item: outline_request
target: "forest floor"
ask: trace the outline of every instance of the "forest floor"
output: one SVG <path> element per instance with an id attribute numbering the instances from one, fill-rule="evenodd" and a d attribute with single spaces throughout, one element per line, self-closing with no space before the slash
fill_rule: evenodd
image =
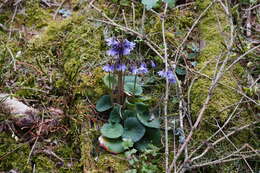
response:
<path id="1" fill-rule="evenodd" d="M 256 172 L 260 171 L 259 158 L 260 145 L 259 126 L 259 117 L 260 41 L 260 6 L 258 1 L 216 1 L 204 0 L 176 1 L 175 5 L 170 4 L 171 0 L 154 4 L 148 1 L 122 0 L 104 0 L 96 1 L 68 0 L 61 1 L 47 0 L 0 0 L 0 172 L 84 172 L 88 173 L 101 172 L 140 172 L 144 173 L 163 172 L 210 172 L 214 173 L 231 172 Z M 100 128 L 109 121 L 109 111 L 99 112 L 96 108 L 97 101 L 102 95 L 110 93 L 105 80 L 106 72 L 101 68 L 112 59 L 106 53 L 108 49 L 105 39 L 114 37 L 125 38 L 135 42 L 136 47 L 129 59 L 147 63 L 156 62 L 156 67 L 149 69 L 148 75 L 139 75 L 142 92 L 135 101 L 147 103 L 161 123 L 159 129 L 161 135 L 160 144 L 142 152 L 130 149 L 118 155 L 110 153 L 99 146 Z M 177 83 L 170 85 L 158 76 L 158 71 L 166 68 L 173 69 Z M 127 92 L 131 102 L 135 99 Z"/>

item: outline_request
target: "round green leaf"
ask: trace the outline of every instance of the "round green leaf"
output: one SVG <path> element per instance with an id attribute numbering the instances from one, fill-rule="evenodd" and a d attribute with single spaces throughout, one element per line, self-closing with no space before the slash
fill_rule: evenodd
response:
<path id="1" fill-rule="evenodd" d="M 156 5 L 159 0 L 142 0 L 142 4 L 144 4 L 146 9 L 149 10 L 156 6 Z"/>
<path id="2" fill-rule="evenodd" d="M 103 80 L 105 84 L 108 88 L 112 89 L 117 86 L 117 83 L 118 81 L 116 76 L 112 74 L 106 74 L 103 78 Z"/>
<path id="3" fill-rule="evenodd" d="M 144 150 L 149 149 L 149 144 L 151 144 L 148 139 L 144 138 L 142 139 L 136 143 L 135 144 L 135 148 L 140 151 L 146 151 Z"/>
<path id="4" fill-rule="evenodd" d="M 109 95 L 105 95 L 103 96 L 97 101 L 96 106 L 97 111 L 102 112 L 110 109 L 111 107 L 112 109 L 112 104 L 111 99 Z"/>
<path id="5" fill-rule="evenodd" d="M 144 136 L 145 132 L 145 127 L 139 122 L 137 118 L 133 117 L 130 117 L 126 119 L 124 123 L 124 132 L 122 136 L 124 138 L 128 138 L 132 140 L 133 142 L 137 142 L 138 141 Z"/>
<path id="6" fill-rule="evenodd" d="M 119 153 L 124 152 L 123 143 L 122 139 L 109 139 L 102 136 L 100 136 L 98 140 L 99 140 L 100 146 L 105 149 L 105 150 L 114 154 L 118 154 Z"/>
<path id="7" fill-rule="evenodd" d="M 170 6 L 168 7 L 174 7 L 176 2 L 176 0 L 162 0 Z"/>
<path id="8" fill-rule="evenodd" d="M 124 111 L 123 115 L 123 119 L 126 119 L 130 117 L 136 117 L 136 111 L 130 110 L 129 111 L 128 109 Z"/>
<path id="9" fill-rule="evenodd" d="M 122 136 L 123 132 L 123 128 L 122 125 L 117 123 L 118 124 L 111 124 L 107 123 L 103 125 L 101 129 L 101 134 L 105 137 L 113 139 Z"/>
<path id="10" fill-rule="evenodd" d="M 129 75 L 124 77 L 124 82 L 127 83 L 135 83 L 135 81 L 138 85 L 141 80 L 138 76 Z"/>
<path id="11" fill-rule="evenodd" d="M 160 129 L 150 128 L 146 128 L 145 138 L 146 138 L 148 139 L 151 144 L 152 142 L 152 144 L 157 146 L 161 144 L 161 133 Z"/>
<path id="12" fill-rule="evenodd" d="M 136 104 L 135 102 L 136 109 L 138 113 L 142 113 L 147 112 L 149 111 L 148 107 L 149 106 L 141 102 L 137 102 Z"/>
<path id="13" fill-rule="evenodd" d="M 137 95 L 137 96 L 142 94 L 143 90 L 141 86 L 139 84 L 129 83 L 125 83 L 124 88 L 124 92 L 128 95 Z"/>
<path id="14" fill-rule="evenodd" d="M 136 148 L 141 151 L 145 151 L 143 150 L 148 149 L 150 148 L 150 144 L 157 146 L 159 146 L 161 143 L 161 134 L 160 129 L 148 128 L 146 128 L 146 132 L 144 136 L 141 140 L 136 143 L 135 144 L 135 148 Z"/>
<path id="15" fill-rule="evenodd" d="M 150 120 L 151 117 L 147 114 L 142 114 L 138 113 L 137 115 L 138 119 L 144 126 L 152 128 L 160 128 L 160 121 L 157 119 Z"/>
<path id="16" fill-rule="evenodd" d="M 119 123 L 121 120 L 121 109 L 120 105 L 116 104 L 115 105 L 113 109 L 110 113 L 109 120 L 108 121 L 112 123 Z"/>

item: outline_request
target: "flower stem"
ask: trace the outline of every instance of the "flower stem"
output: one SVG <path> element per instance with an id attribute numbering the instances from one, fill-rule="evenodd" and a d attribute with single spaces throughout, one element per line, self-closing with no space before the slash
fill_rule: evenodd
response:
<path id="1" fill-rule="evenodd" d="M 135 75 L 134 84 L 134 93 L 133 93 L 135 97 L 136 84 L 137 80 L 137 74 Z"/>
<path id="2" fill-rule="evenodd" d="M 124 87 L 123 72 L 121 69 L 118 73 L 118 103 L 122 105 L 123 105 Z M 123 60 L 123 56 L 122 54 L 118 57 L 120 57 L 120 60 L 119 64 L 122 64 Z"/>

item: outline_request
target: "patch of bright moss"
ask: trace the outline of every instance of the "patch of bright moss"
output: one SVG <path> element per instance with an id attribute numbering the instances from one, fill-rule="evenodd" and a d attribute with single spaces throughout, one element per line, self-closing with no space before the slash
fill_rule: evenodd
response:
<path id="1" fill-rule="evenodd" d="M 128 164 L 126 160 L 120 159 L 120 156 L 113 156 L 109 154 L 102 154 L 99 158 L 97 164 L 98 169 L 103 171 L 114 172 L 125 172 L 128 168 Z"/>
<path id="2" fill-rule="evenodd" d="M 98 87 L 96 82 L 100 80 L 100 74 L 97 68 L 92 68 L 92 66 L 87 66 L 94 62 L 98 62 L 101 60 L 102 52 L 102 43 L 101 38 L 103 34 L 101 28 L 98 28 L 89 23 L 84 16 L 79 16 L 76 14 L 70 18 L 57 22 L 54 21 L 49 24 L 44 33 L 35 39 L 31 40 L 25 55 L 27 61 L 33 64 L 37 64 L 39 69 L 41 69 L 48 77 L 52 79 L 54 88 L 62 94 L 63 91 L 67 90 L 75 94 L 86 94 L 87 88 L 78 87 L 90 83 L 87 85 L 96 90 L 100 94 L 99 90 L 104 91 Z M 92 76 L 88 82 L 84 81 L 83 75 L 90 72 L 83 72 L 88 69 L 91 69 Z M 89 86 L 92 82 L 93 86 Z M 83 80 L 83 84 L 81 84 Z"/>
<path id="3" fill-rule="evenodd" d="M 26 1 L 25 12 L 23 20 L 22 20 L 18 18 L 18 19 L 20 22 L 23 21 L 25 25 L 29 27 L 34 26 L 37 28 L 41 28 L 48 25 L 48 22 L 51 18 L 52 17 L 51 14 L 41 7 L 40 8 L 40 4 L 39 0 L 38 2 L 34 0 L 29 0 L 31 1 Z"/>
<path id="4" fill-rule="evenodd" d="M 204 67 L 208 61 L 213 60 L 202 72 L 210 77 L 213 77 L 216 63 L 216 58 L 221 55 L 224 49 L 222 43 L 224 40 L 222 33 L 220 33 L 218 24 L 218 20 L 214 12 L 220 13 L 218 16 L 219 20 L 223 26 L 228 25 L 228 20 L 221 8 L 218 4 L 215 4 L 207 13 L 201 21 L 199 25 L 199 29 L 202 42 L 204 42 L 205 46 L 200 53 L 198 66 L 196 67 L 200 68 Z M 221 121 L 224 121 L 229 115 L 229 110 L 223 111 L 220 115 L 219 113 L 225 106 L 233 104 L 237 102 L 242 97 L 234 91 L 223 86 L 218 85 L 216 89 L 214 90 L 212 98 L 208 107 L 204 114 L 205 114 L 204 118 L 211 117 L 220 118 Z M 194 84 L 192 91 L 192 109 L 195 115 L 199 111 L 208 93 L 208 90 L 211 84 L 211 80 L 204 78 L 199 78 Z M 227 72 L 220 81 L 225 84 L 233 87 L 237 89 L 237 80 L 232 76 L 232 72 Z M 210 1 L 206 2 L 197 1 L 202 6 L 207 6 Z"/>
<path id="5" fill-rule="evenodd" d="M 204 45 L 205 45 L 201 51 L 200 54 L 197 68 L 200 69 L 205 66 L 206 67 L 202 72 L 210 77 L 214 77 L 214 71 L 216 64 L 216 59 L 222 54 L 225 49 L 222 44 L 226 38 L 220 30 L 218 22 L 219 22 L 223 28 L 228 29 L 225 26 L 229 25 L 228 19 L 220 5 L 221 4 L 214 4 L 207 12 L 205 16 L 201 19 L 198 27 L 200 34 L 200 38 Z M 221 111 L 227 106 L 237 103 L 241 98 L 241 96 L 233 90 L 219 84 L 214 90 L 212 94 L 212 97 L 203 116 L 203 121 L 200 125 L 200 129 L 196 131 L 193 137 L 194 143 L 198 143 L 202 142 L 213 134 L 218 128 L 211 124 L 216 124 L 215 119 L 221 124 L 225 122 L 232 112 L 234 107 Z M 192 108 L 193 115 L 196 116 L 203 105 L 208 93 L 208 90 L 211 84 L 211 80 L 200 77 L 194 84 L 191 92 Z M 238 88 L 237 79 L 236 77 L 241 77 L 243 73 L 243 68 L 238 65 L 228 72 L 221 78 L 220 82 L 234 88 Z M 208 152 L 203 159 L 221 158 L 223 154 L 231 152 L 235 150 L 233 146 L 229 142 L 225 140 L 214 147 L 215 152 Z M 236 127 L 240 127 L 253 121 L 251 114 L 246 111 L 241 111 L 229 124 L 226 128 L 235 126 Z M 235 143 L 236 147 L 240 147 L 245 143 L 250 142 L 250 136 L 249 130 L 245 130 L 229 138 Z M 200 10 L 203 10 L 210 4 L 211 0 L 196 0 Z M 234 168 L 235 161 L 229 164 L 226 164 L 217 171 L 225 172 Z M 215 172 L 216 168 L 215 166 L 208 166 L 206 172 Z M 217 135 L 212 141 L 215 139 L 219 139 L 223 135 Z M 214 60 L 209 64 L 206 63 L 211 60 Z"/>
<path id="6" fill-rule="evenodd" d="M 27 164 L 27 159 L 29 155 L 30 149 L 31 148 L 27 145 L 29 144 L 24 144 L 16 142 L 14 138 L 11 138 L 9 134 L 1 133 L 0 134 L 0 154 L 1 158 L 0 163 L 0 170 L 3 171 L 9 171 L 12 169 L 16 169 L 22 172 L 31 172 L 31 165 L 29 164 Z"/>

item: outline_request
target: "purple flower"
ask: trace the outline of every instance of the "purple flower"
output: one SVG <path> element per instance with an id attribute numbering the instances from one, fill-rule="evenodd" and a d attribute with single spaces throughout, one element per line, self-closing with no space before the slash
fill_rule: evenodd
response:
<path id="1" fill-rule="evenodd" d="M 164 71 L 162 70 L 158 72 L 157 72 L 159 76 L 164 77 L 166 76 Z"/>
<path id="2" fill-rule="evenodd" d="M 135 65 L 131 67 L 131 73 L 134 75 L 138 74 L 138 69 L 136 65 Z"/>
<path id="3" fill-rule="evenodd" d="M 106 39 L 105 41 L 106 41 L 108 46 L 112 46 L 112 47 L 120 43 L 116 40 L 116 39 L 111 37 L 111 38 Z"/>
<path id="4" fill-rule="evenodd" d="M 176 83 L 176 79 L 174 78 L 168 78 L 169 83 Z"/>
<path id="5" fill-rule="evenodd" d="M 174 74 L 173 71 L 169 70 L 166 72 L 163 70 L 161 71 L 160 72 L 159 70 L 158 75 L 164 78 L 168 79 L 169 83 L 176 83 L 176 79 Z"/>
<path id="6" fill-rule="evenodd" d="M 169 69 L 166 73 L 166 78 L 171 79 L 175 78 L 173 72 L 170 70 Z"/>
<path id="7" fill-rule="evenodd" d="M 124 46 L 123 51 L 123 55 L 129 55 L 132 50 L 134 49 L 135 45 L 135 43 L 133 42 L 131 42 L 126 39 L 123 41 L 123 48 Z"/>
<path id="8" fill-rule="evenodd" d="M 133 75 L 142 74 L 148 73 L 147 65 L 145 63 L 141 63 L 140 67 L 138 69 L 136 65 L 133 65 L 131 68 L 131 72 Z"/>
<path id="9" fill-rule="evenodd" d="M 132 50 L 134 49 L 135 45 L 135 43 L 133 42 L 128 41 L 127 39 L 120 41 L 114 38 L 108 38 L 110 39 L 106 39 L 107 45 L 111 47 L 112 48 L 108 50 L 107 53 L 110 56 L 127 55 L 129 55 Z"/>
<path id="10" fill-rule="evenodd" d="M 156 63 L 155 65 L 154 61 L 150 60 L 152 61 L 150 61 L 151 65 L 152 68 L 156 67 Z"/>
<path id="11" fill-rule="evenodd" d="M 113 72 L 114 70 L 114 65 L 106 64 L 105 67 L 104 65 L 102 69 L 106 72 Z"/>
<path id="12" fill-rule="evenodd" d="M 122 72 L 126 71 L 127 68 L 125 64 L 117 64 L 116 66 L 116 70 L 119 71 L 124 71 Z"/>
<path id="13" fill-rule="evenodd" d="M 145 63 L 142 63 L 140 67 L 138 69 L 137 73 L 139 74 L 143 74 L 148 73 L 148 71 L 147 67 Z"/>

